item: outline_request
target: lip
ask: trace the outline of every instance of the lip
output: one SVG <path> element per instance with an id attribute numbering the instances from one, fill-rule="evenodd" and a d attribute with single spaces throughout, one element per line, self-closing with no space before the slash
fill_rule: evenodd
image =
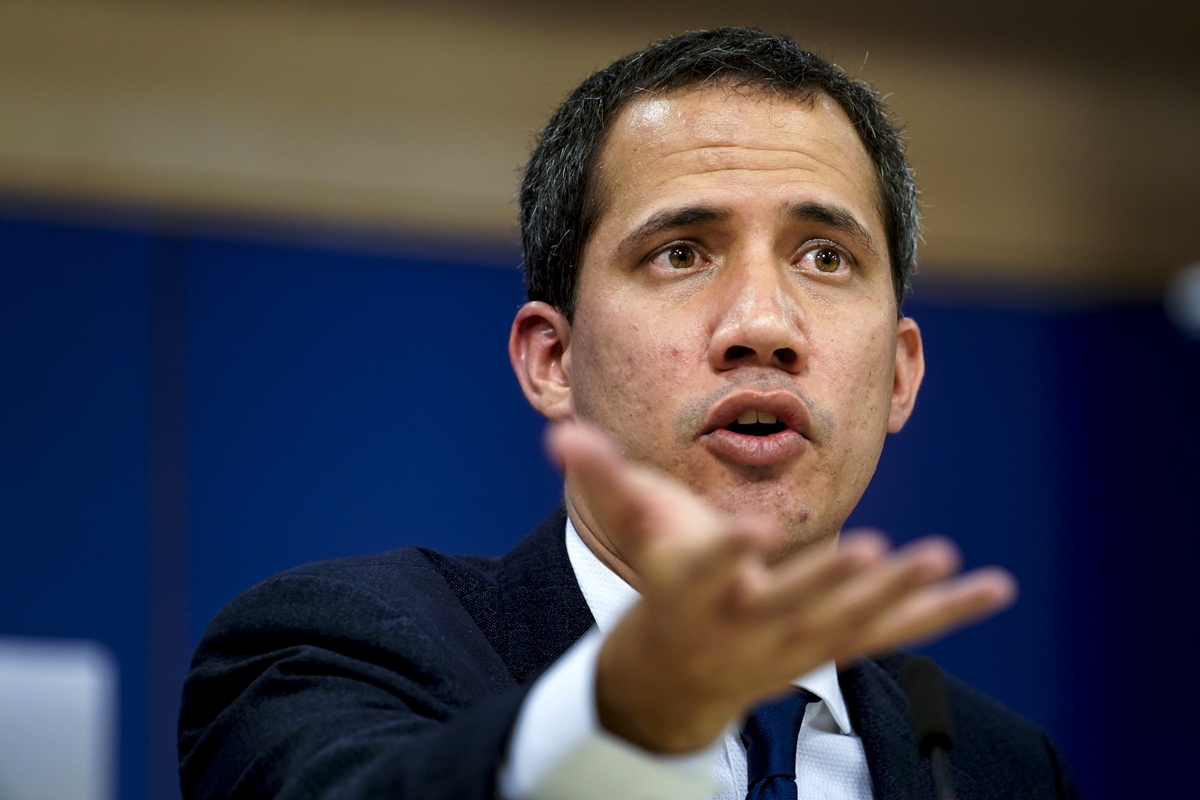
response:
<path id="1" fill-rule="evenodd" d="M 811 433 L 811 417 L 803 402 L 793 393 L 783 390 L 748 390 L 736 391 L 725 398 L 710 411 L 699 440 L 716 455 L 728 461 L 747 466 L 771 466 L 784 463 L 798 456 L 809 444 Z M 768 436 L 753 436 L 734 432 L 725 428 L 745 412 L 751 410 L 773 412 L 787 428 Z"/>

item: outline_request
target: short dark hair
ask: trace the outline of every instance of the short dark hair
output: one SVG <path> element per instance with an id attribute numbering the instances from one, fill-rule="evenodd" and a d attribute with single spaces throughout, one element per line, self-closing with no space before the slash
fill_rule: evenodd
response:
<path id="1" fill-rule="evenodd" d="M 667 38 L 625 57 L 589 77 L 572 92 L 547 123 L 527 165 L 519 196 L 527 298 L 547 302 L 573 318 L 580 256 L 600 214 L 601 200 L 595 178 L 595 163 L 608 130 L 620 111 L 634 98 L 648 92 L 662 93 L 709 85 L 763 89 L 806 100 L 823 93 L 836 101 L 849 117 L 875 166 L 897 306 L 902 303 L 915 268 L 919 218 L 915 184 L 904 154 L 904 141 L 878 95 L 871 87 L 797 45 L 790 37 L 768 35 L 757 29 L 728 27 Z"/>

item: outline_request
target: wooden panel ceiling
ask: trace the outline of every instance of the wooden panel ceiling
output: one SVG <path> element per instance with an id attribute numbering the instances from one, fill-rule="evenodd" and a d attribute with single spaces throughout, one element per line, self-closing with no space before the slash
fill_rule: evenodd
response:
<path id="1" fill-rule="evenodd" d="M 613 0 L 587 11 L 543 0 L 441 2 L 150 2 L 146 0 L 6 0 L 0 7 L 0 193 L 17 203 L 29 200 L 131 204 L 201 217 L 221 215 L 304 224 L 328 222 L 380 234 L 513 238 L 516 178 L 536 131 L 563 94 L 590 71 L 660 35 L 720 23 L 749 23 L 787 32 L 888 92 L 894 109 L 905 122 L 927 212 L 922 267 L 927 283 L 991 285 L 1010 289 L 1126 297 L 1155 295 L 1173 270 L 1200 257 L 1200 4 L 1164 2 L 1139 7 L 1054 5 L 1026 0 L 972 4 L 969 17 L 954 3 L 813 3 L 747 3 L 730 12 L 728 3 Z"/>

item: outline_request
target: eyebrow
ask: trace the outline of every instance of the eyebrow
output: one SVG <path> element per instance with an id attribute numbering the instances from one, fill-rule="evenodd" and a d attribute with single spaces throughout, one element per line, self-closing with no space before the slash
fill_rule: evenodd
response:
<path id="1" fill-rule="evenodd" d="M 655 213 L 633 231 L 622 239 L 616 252 L 623 255 L 636 248 L 641 242 L 670 230 L 706 223 L 725 221 L 732 215 L 730 211 L 708 206 L 690 206 L 681 208 L 665 209 Z M 839 206 L 813 202 L 790 204 L 784 213 L 793 220 L 814 223 L 842 232 L 873 253 L 876 252 L 870 232 L 857 219 L 849 210 Z"/>
<path id="2" fill-rule="evenodd" d="M 633 231 L 622 239 L 617 248 L 616 253 L 625 254 L 634 249 L 643 241 L 670 230 L 706 223 L 724 221 L 732 215 L 730 211 L 707 206 L 693 206 L 671 209 L 665 209 L 655 213 Z"/>
<path id="3" fill-rule="evenodd" d="M 786 212 L 789 217 L 795 220 L 815 223 L 842 232 L 873 253 L 875 249 L 870 232 L 855 217 L 850 211 L 840 206 L 809 202 L 790 205 Z"/>

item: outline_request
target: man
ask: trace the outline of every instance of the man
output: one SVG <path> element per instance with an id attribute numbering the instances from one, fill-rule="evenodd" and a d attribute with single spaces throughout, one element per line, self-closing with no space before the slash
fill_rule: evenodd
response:
<path id="1" fill-rule="evenodd" d="M 181 772 L 187 797 L 606 798 L 933 797 L 932 771 L 916 749 L 896 677 L 907 657 L 864 658 L 939 633 L 1008 604 L 1016 591 L 1007 573 L 989 569 L 953 579 L 957 559 L 949 543 L 930 539 L 891 554 L 877 535 L 838 536 L 875 469 L 886 433 L 900 430 L 913 408 L 924 369 L 920 330 L 899 309 L 915 261 L 916 197 L 898 138 L 872 92 L 786 40 L 740 28 L 668 39 L 618 62 L 581 84 L 552 118 L 528 166 L 520 202 L 529 296 L 511 328 L 510 355 L 525 396 L 554 424 L 549 447 L 563 465 L 565 506 L 503 559 L 459 558 L 413 549 L 301 568 L 276 577 L 236 599 L 209 627 L 188 679 L 181 721 Z M 960 797 L 1073 797 L 1076 789 L 1046 735 L 991 701 L 952 681 L 950 696 L 959 735 L 951 769 Z"/>

